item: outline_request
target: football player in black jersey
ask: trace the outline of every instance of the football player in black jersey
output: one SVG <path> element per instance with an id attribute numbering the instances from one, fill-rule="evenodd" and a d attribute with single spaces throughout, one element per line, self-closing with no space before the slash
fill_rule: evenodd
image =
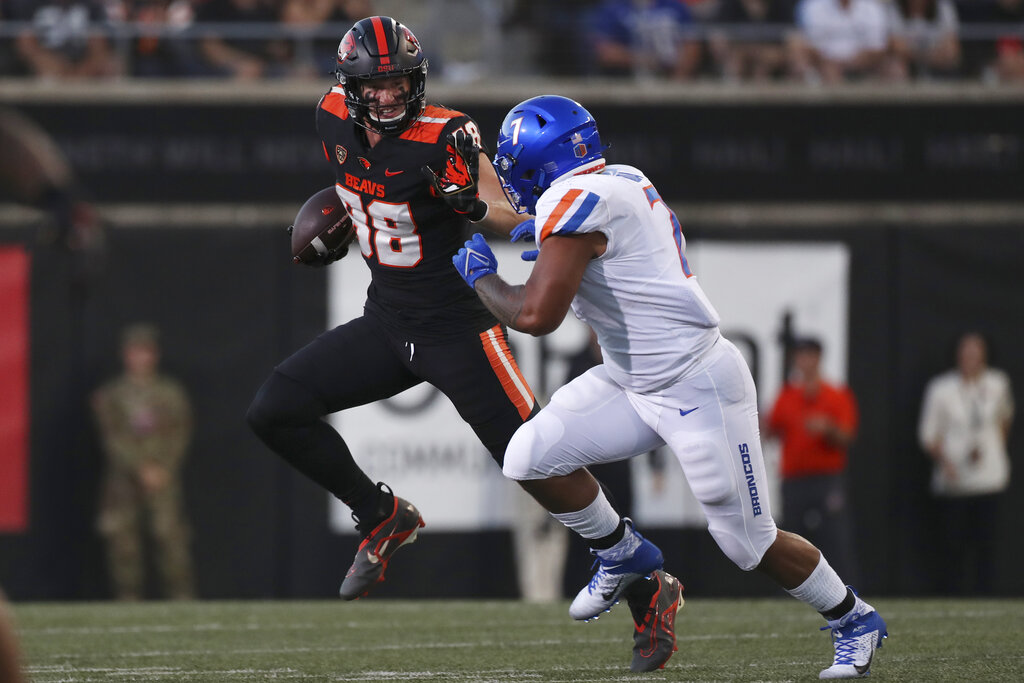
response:
<path id="1" fill-rule="evenodd" d="M 446 394 L 500 466 L 512 433 L 537 410 L 536 401 L 507 346 L 506 332 L 452 268 L 451 259 L 465 241 L 469 222 L 506 236 L 523 219 L 509 207 L 490 161 L 480 162 L 480 136 L 475 122 L 463 113 L 425 103 L 426 58 L 414 34 L 393 18 L 377 16 L 358 21 L 341 41 L 338 53 L 338 84 L 320 99 L 315 118 L 327 157 L 335 172 L 337 192 L 354 220 L 362 255 L 373 275 L 363 315 L 324 333 L 276 367 L 259 391 L 246 416 L 251 427 L 270 448 L 351 507 L 362 541 L 339 593 L 347 600 L 362 597 L 383 575 L 393 551 L 414 539 L 423 522 L 417 507 L 370 480 L 358 466 L 343 438 L 321 416 L 389 397 L 426 380 Z"/>

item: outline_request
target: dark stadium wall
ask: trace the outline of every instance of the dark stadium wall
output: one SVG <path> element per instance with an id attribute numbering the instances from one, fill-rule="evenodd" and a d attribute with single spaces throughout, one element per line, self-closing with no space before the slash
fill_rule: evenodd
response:
<path id="1" fill-rule="evenodd" d="M 933 501 L 927 490 L 929 466 L 916 445 L 915 431 L 926 381 L 954 365 L 956 339 L 966 331 L 980 331 L 990 342 L 990 364 L 1007 372 L 1012 382 L 1017 412 L 1009 443 L 1013 469 L 1009 491 L 1001 497 L 996 558 L 997 592 L 1018 595 L 1024 594 L 1024 574 L 1019 570 L 1024 559 L 1020 542 L 1024 505 L 1024 428 L 1020 414 L 1024 393 L 1024 355 L 1020 350 L 1024 332 L 1024 231 L 1020 225 L 988 229 L 969 225 L 927 230 L 913 229 L 895 231 L 893 245 L 893 298 L 898 314 L 889 338 L 893 349 L 888 362 L 894 379 L 890 402 L 894 418 L 889 453 L 894 465 L 888 482 L 894 504 L 890 511 L 897 542 L 893 546 L 896 573 L 891 580 L 905 592 L 916 592 L 922 581 L 934 586 L 941 573 L 950 571 L 949 558 L 939 557 L 934 549 L 942 530 L 933 523 Z"/>
<path id="2" fill-rule="evenodd" d="M 254 392 L 275 363 L 323 329 L 326 318 L 325 272 L 293 266 L 285 257 L 287 242 L 280 225 L 245 229 L 120 227 L 110 230 L 107 266 L 99 278 L 82 282 L 68 253 L 39 246 L 25 230 L 0 229 L 0 243 L 27 244 L 31 258 L 31 439 L 29 528 L 23 533 L 0 534 L 0 583 L 15 600 L 100 599 L 109 596 L 102 550 L 94 525 L 101 457 L 86 403 L 89 390 L 117 367 L 117 331 L 127 322 L 150 319 L 163 329 L 165 370 L 178 376 L 192 392 L 198 428 L 184 476 L 202 598 L 331 597 L 352 556 L 356 539 L 329 532 L 326 494 L 278 461 L 248 430 L 243 415 Z M 927 493 L 927 461 L 916 444 L 915 430 L 924 382 L 950 366 L 953 338 L 967 327 L 980 327 L 992 338 L 993 362 L 1013 377 L 1019 406 L 1024 377 L 1024 357 L 1015 349 L 1024 334 L 1024 292 L 1019 265 L 1024 262 L 1024 227 L 949 226 L 926 228 L 881 225 L 725 230 L 690 225 L 687 239 L 843 241 L 850 248 L 849 379 L 861 407 L 862 427 L 851 453 L 851 489 L 861 590 L 876 594 L 928 594 L 944 564 L 932 555 L 931 501 Z M 428 528 L 379 589 L 381 597 L 515 597 L 516 585 L 510 533 L 430 533 Z M 774 595 L 780 592 L 760 576 L 747 577 L 725 560 L 704 530 L 655 530 L 650 534 L 696 595 Z M 999 593 L 1024 596 L 1018 521 L 1024 513 L 1024 479 L 1018 471 L 1004 500 L 997 575 Z M 586 578 L 586 563 L 574 557 L 566 584 L 571 587 Z M 1019 465 L 1024 447 L 1019 420 L 1011 435 L 1011 450 Z"/>
<path id="3" fill-rule="evenodd" d="M 609 161 L 637 165 L 652 178 L 664 198 L 687 202 L 830 200 L 1017 201 L 1024 182 L 1024 128 L 1019 101 L 991 98 L 937 101 L 901 99 L 898 93 L 889 100 L 858 104 L 809 96 L 781 102 L 718 103 L 698 100 L 670 103 L 584 102 L 600 123 Z M 313 123 L 313 108 L 321 93 L 313 87 L 307 103 L 285 104 L 253 100 L 205 105 L 190 98 L 152 103 L 75 102 L 75 117 L 68 117 L 66 103 L 29 103 L 21 109 L 50 132 L 98 200 L 109 202 L 294 202 L 322 184 L 328 169 Z M 508 104 L 445 101 L 471 114 L 479 123 L 485 146 L 492 149 Z M 638 107 L 644 124 L 637 126 Z"/>

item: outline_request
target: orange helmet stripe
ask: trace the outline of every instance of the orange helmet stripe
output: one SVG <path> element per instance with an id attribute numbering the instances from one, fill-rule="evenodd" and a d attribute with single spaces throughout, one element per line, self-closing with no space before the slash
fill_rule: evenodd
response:
<path id="1" fill-rule="evenodd" d="M 380 58 L 381 64 L 385 65 L 390 63 L 390 58 L 388 55 L 388 42 L 384 31 L 384 27 L 380 17 L 373 17 L 371 20 L 373 26 Z"/>

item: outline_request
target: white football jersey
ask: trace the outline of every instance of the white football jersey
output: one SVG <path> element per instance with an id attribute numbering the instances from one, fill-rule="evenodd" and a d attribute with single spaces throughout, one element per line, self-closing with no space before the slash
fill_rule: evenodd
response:
<path id="1" fill-rule="evenodd" d="M 606 252 L 588 265 L 572 305 L 575 315 L 595 330 L 609 376 L 622 387 L 636 392 L 655 391 L 686 375 L 692 363 L 719 339 L 719 316 L 690 271 L 685 255 L 685 242 L 678 219 L 658 194 L 650 180 L 638 169 L 625 165 L 613 165 L 597 172 L 565 176 L 556 180 L 540 198 L 536 206 L 536 244 L 551 236 L 601 231 L 608 239 Z"/>

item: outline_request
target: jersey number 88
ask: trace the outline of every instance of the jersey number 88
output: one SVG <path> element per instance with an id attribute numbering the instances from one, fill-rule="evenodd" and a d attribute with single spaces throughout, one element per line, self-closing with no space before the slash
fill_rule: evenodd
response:
<path id="1" fill-rule="evenodd" d="M 352 218 L 357 234 L 363 256 L 368 259 L 376 255 L 378 262 L 386 266 L 398 268 L 412 268 L 419 264 L 422 259 L 422 240 L 412 219 L 409 203 L 391 203 L 376 199 L 371 201 L 364 206 L 361 195 L 339 185 L 337 189 L 340 197 Z"/>

